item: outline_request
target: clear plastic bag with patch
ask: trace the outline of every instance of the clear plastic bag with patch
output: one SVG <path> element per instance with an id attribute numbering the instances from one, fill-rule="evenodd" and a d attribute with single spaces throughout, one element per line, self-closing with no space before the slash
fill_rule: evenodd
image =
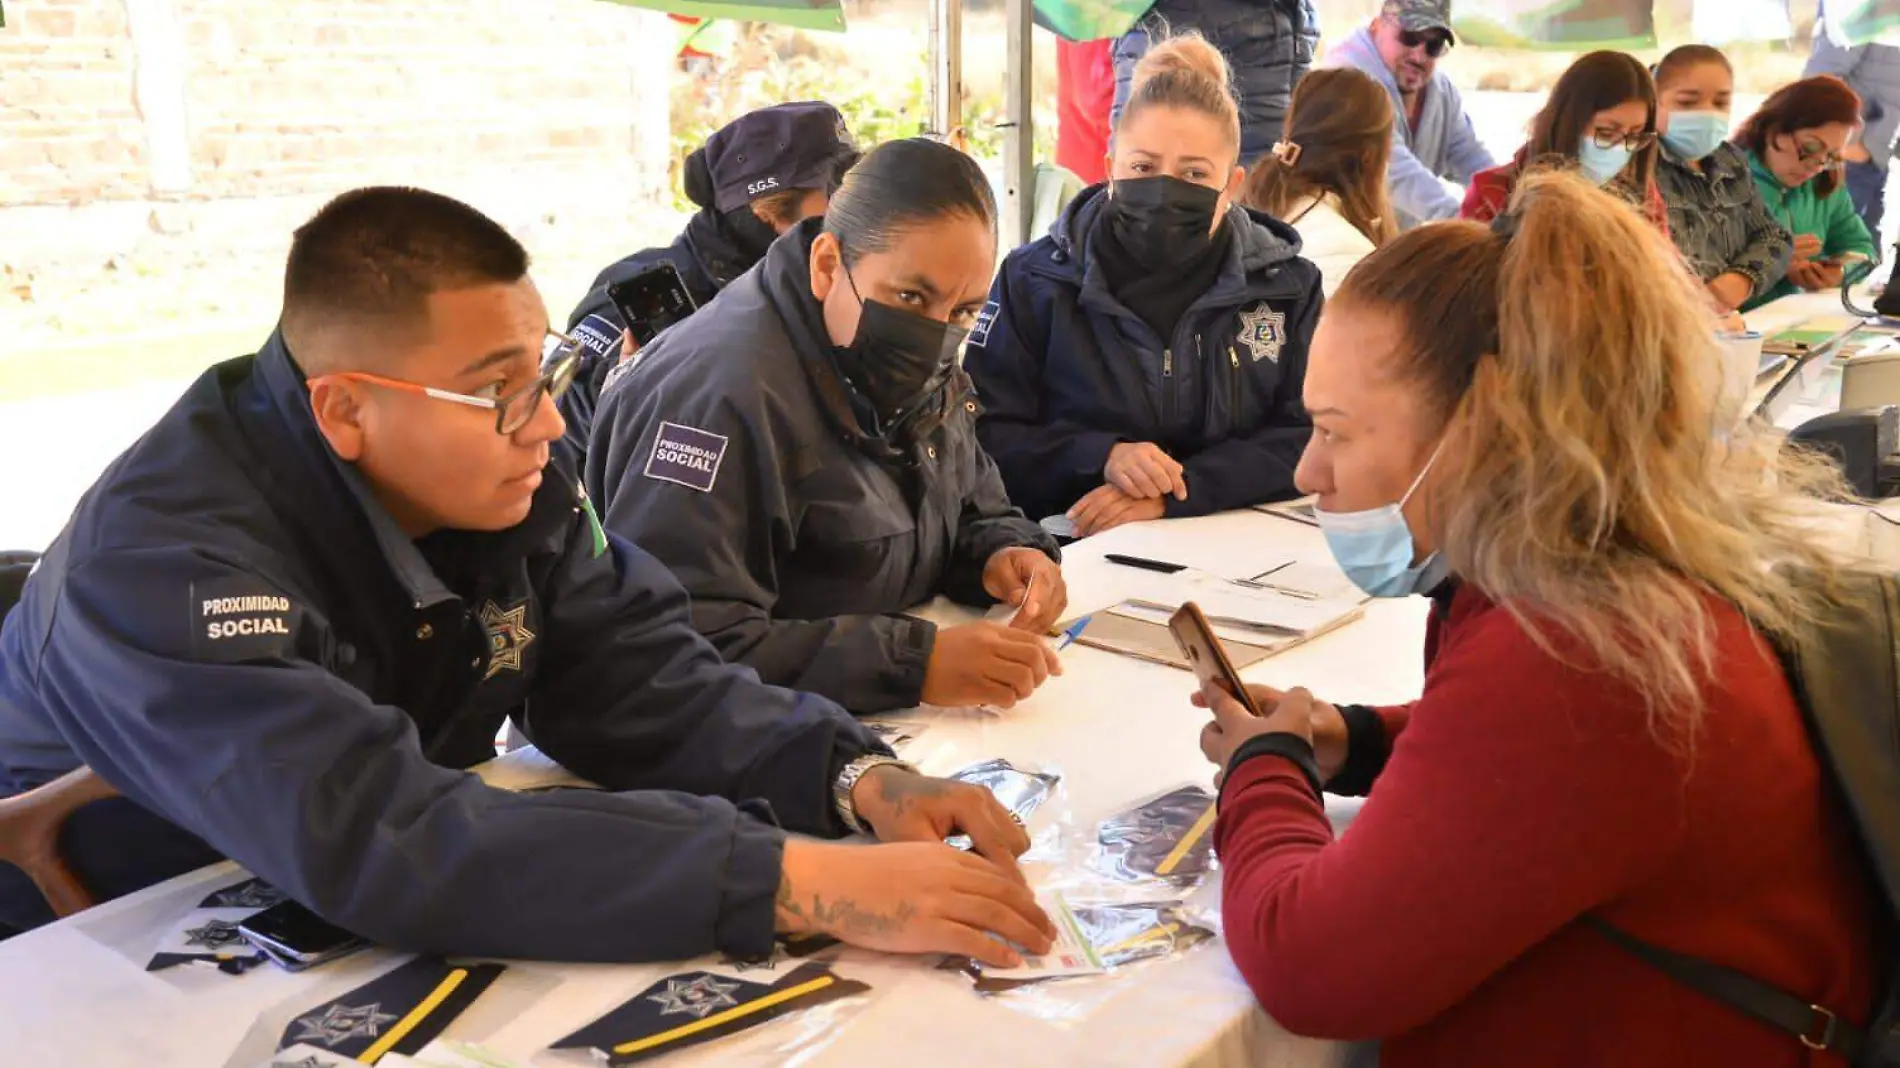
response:
<path id="1" fill-rule="evenodd" d="M 256 1068 L 263 1065 L 316 1065 L 369 1063 L 391 1052 L 414 1054 L 438 1040 L 479 1045 L 498 1034 L 560 986 L 562 978 L 550 969 L 534 965 L 419 957 L 374 949 L 292 976 L 293 992 L 260 1013 L 224 1063 L 225 1068 Z"/>
<path id="2" fill-rule="evenodd" d="M 998 1005 L 1062 1027 L 1083 1024 L 1123 988 L 1132 971 L 1199 951 L 1218 937 L 1218 918 L 1188 899 L 1143 901 L 1089 900 L 1079 890 L 1064 894 L 1046 893 L 1038 896 L 1058 901 L 1064 915 L 1056 922 L 1068 925 L 1087 947 L 1095 969 L 1051 968 L 1048 976 L 1033 976 L 1020 969 L 998 974 L 965 958 L 946 958 L 939 967 L 969 976 L 976 995 L 994 999 Z"/>
<path id="3" fill-rule="evenodd" d="M 1112 815 L 1100 822 L 1087 866 L 1114 880 L 1127 883 L 1151 883 L 1182 890 L 1193 888 L 1218 868 L 1213 849 L 1213 824 L 1216 814 L 1214 793 L 1199 785 L 1185 784 L 1167 789 Z"/>
<path id="4" fill-rule="evenodd" d="M 839 946 L 809 956 L 797 957 L 777 953 L 767 962 L 670 965 L 663 969 L 640 968 L 641 980 L 629 985 L 626 996 L 583 1018 L 534 1059 L 536 1066 L 557 1064 L 626 1066 L 665 1056 L 668 1062 L 771 1066 L 801 1063 L 836 1043 L 873 999 L 902 980 L 905 962 Z"/>
<path id="5" fill-rule="evenodd" d="M 1064 853 L 1063 839 L 1067 824 L 1062 806 L 1051 804 L 1059 795 L 1060 772 L 1051 768 L 1032 770 L 1018 768 L 1007 759 L 995 758 L 971 765 L 949 774 L 947 778 L 987 788 L 1002 806 L 1012 814 L 1031 836 L 1032 848 L 1022 859 L 1027 862 L 1060 858 Z M 972 845 L 966 835 L 955 835 L 945 841 L 956 848 L 967 849 Z M 1037 817 L 1046 812 L 1046 818 Z"/>

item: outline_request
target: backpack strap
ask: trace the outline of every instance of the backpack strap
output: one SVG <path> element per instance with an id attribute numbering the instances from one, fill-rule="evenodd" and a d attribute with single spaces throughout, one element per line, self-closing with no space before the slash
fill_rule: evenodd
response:
<path id="1" fill-rule="evenodd" d="M 1861 1029 L 1829 1010 L 1733 969 L 1641 940 L 1595 915 L 1584 915 L 1582 922 L 1622 949 L 1693 990 L 1795 1038 L 1812 1050 L 1838 1053 L 1851 1064 L 1856 1063 L 1866 1046 L 1866 1035 Z"/>

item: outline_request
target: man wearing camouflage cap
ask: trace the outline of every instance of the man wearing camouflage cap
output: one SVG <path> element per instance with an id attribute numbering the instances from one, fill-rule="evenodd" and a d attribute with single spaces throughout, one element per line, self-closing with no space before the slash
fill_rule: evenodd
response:
<path id="1" fill-rule="evenodd" d="M 1394 148 L 1388 174 L 1389 193 L 1403 227 L 1457 216 L 1464 191 L 1446 184 L 1467 185 L 1475 173 L 1495 165 L 1494 158 L 1477 137 L 1458 90 L 1435 65 L 1454 43 L 1449 14 L 1450 0 L 1388 0 L 1369 25 L 1356 31 L 1328 54 L 1325 66 L 1358 68 L 1385 85 L 1395 108 Z"/>

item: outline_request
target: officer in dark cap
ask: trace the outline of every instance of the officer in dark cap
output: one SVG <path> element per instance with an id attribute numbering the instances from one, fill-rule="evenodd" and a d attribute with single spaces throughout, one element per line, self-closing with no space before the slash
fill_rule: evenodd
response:
<path id="1" fill-rule="evenodd" d="M 975 394 L 956 357 L 986 298 L 995 263 L 995 200 L 981 169 L 971 158 L 942 143 L 910 138 L 880 145 L 850 172 L 824 218 L 807 220 L 774 245 L 761 265 L 727 290 L 714 309 L 661 334 L 604 392 L 587 459 L 586 480 L 610 527 L 661 558 L 688 588 L 694 624 L 731 660 L 754 668 L 766 681 L 824 694 L 859 714 L 928 704 L 1012 706 L 1060 669 L 1041 634 L 1067 607 L 1054 539 L 1012 507 L 996 467 L 977 443 Z M 986 620 L 943 629 L 903 613 L 939 594 L 969 605 L 1012 604 L 1019 609 L 1009 626 Z"/>
<path id="2" fill-rule="evenodd" d="M 521 245 L 474 209 L 423 190 L 384 188 L 345 193 L 298 231 L 290 252 L 280 329 L 258 354 L 214 366 L 88 492 L 0 630 L 0 795 L 34 787 L 85 763 L 124 795 L 68 826 L 62 847 L 95 892 L 110 896 L 227 856 L 330 921 L 396 949 L 511 958 L 623 961 L 769 953 L 775 932 L 822 933 L 875 949 L 1017 959 L 995 936 L 1044 952 L 1051 931 L 1013 864 L 1028 839 L 986 789 L 918 776 L 832 702 L 761 684 L 754 672 L 727 664 L 690 626 L 686 594 L 659 561 L 602 530 L 553 444 L 564 430 L 554 402 L 574 376 L 577 344 L 550 330 Z M 489 787 L 464 769 L 493 757 L 496 732 L 511 719 L 551 758 L 605 788 L 520 795 Z M 0 924 L 31 925 L 32 887 L 17 870 L 0 864 Z M 859 828 L 902 843 L 862 847 L 819 841 Z M 943 844 L 957 829 L 969 833 L 982 857 Z"/>
<path id="3" fill-rule="evenodd" d="M 586 349 L 579 378 L 560 405 L 568 424 L 567 444 L 584 453 L 592 424 L 595 403 L 606 376 L 623 356 L 624 321 L 608 296 L 608 288 L 664 261 L 675 266 L 696 306 L 704 307 L 727 285 L 760 261 L 776 238 L 803 219 L 824 214 L 830 196 L 859 155 L 841 113 L 829 103 L 811 101 L 782 104 L 750 112 L 721 128 L 686 158 L 682 170 L 683 190 L 700 209 L 670 246 L 644 250 L 616 262 L 601 273 L 569 319 L 569 331 Z"/>

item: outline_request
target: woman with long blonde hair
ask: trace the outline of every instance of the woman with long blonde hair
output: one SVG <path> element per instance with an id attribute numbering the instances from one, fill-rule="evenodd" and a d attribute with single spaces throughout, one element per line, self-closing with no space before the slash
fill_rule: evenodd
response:
<path id="1" fill-rule="evenodd" d="M 1789 682 L 1770 644 L 1827 613 L 1823 592 L 1847 564 L 1816 545 L 1804 523 L 1836 478 L 1746 429 L 1717 443 L 1715 361 L 1701 289 L 1655 229 L 1612 196 L 1567 173 L 1525 174 L 1510 212 L 1492 226 L 1447 222 L 1407 233 L 1355 267 L 1321 317 L 1304 389 L 1316 433 L 1297 471 L 1339 565 L 1371 596 L 1430 595 L 1426 682 L 1418 701 L 1389 709 L 1324 704 L 1303 691 L 1255 690 L 1259 719 L 1217 691 L 1196 699 L 1214 710 L 1202 747 L 1225 771 L 1215 840 L 1223 865 L 1225 938 L 1267 1013 L 1298 1034 L 1383 1041 L 1384 1067 L 1470 1066 L 1844 1065 L 1687 988 L 1610 940 L 1604 926 L 1747 974 L 1860 1024 L 1876 988 L 1875 935 L 1868 872 L 1824 778 Z M 1368 797 L 1346 838 L 1334 841 L 1320 788 Z"/>
<path id="2" fill-rule="evenodd" d="M 1296 228 L 1302 239 L 1302 255 L 1319 266 L 1325 293 L 1333 293 L 1352 266 L 1400 232 L 1387 193 L 1387 169 L 1391 154 L 1394 115 L 1386 90 L 1369 76 L 1351 67 L 1316 70 L 1303 77 L 1293 95 L 1282 141 L 1252 166 L 1238 200 L 1245 206 L 1277 218 Z"/>

